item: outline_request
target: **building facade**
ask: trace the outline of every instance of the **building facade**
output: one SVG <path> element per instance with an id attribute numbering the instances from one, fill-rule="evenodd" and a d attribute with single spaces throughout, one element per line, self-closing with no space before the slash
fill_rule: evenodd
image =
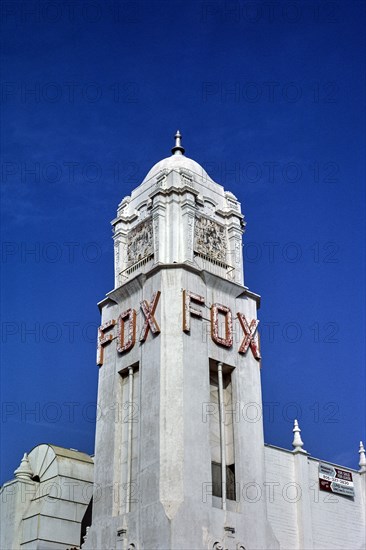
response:
<path id="1" fill-rule="evenodd" d="M 257 332 L 259 297 L 244 285 L 242 234 L 246 225 L 236 196 L 213 181 L 199 164 L 185 156 L 178 131 L 171 156 L 157 163 L 130 196 L 123 199 L 113 220 L 115 251 L 115 289 L 99 304 L 102 316 L 98 345 L 99 383 L 98 403 L 101 413 L 96 432 L 95 481 L 99 494 L 93 505 L 93 521 L 84 548 L 201 549 L 362 548 L 364 543 L 365 475 L 347 469 L 346 480 L 334 482 L 346 485 L 354 496 L 332 493 L 330 469 L 328 492 L 319 490 L 319 461 L 312 459 L 303 449 L 298 425 L 294 427 L 294 448 L 292 452 L 264 445 L 262 422 L 251 422 L 249 416 L 256 413 L 247 406 L 261 407 L 260 354 Z"/>
<path id="2" fill-rule="evenodd" d="M 262 406 L 260 372 L 260 346 L 257 332 L 260 297 L 244 285 L 242 239 L 245 223 L 240 204 L 234 195 L 212 180 L 201 165 L 185 156 L 178 131 L 171 156 L 157 163 L 130 196 L 123 199 L 113 220 L 115 260 L 115 288 L 99 303 L 102 319 L 99 331 L 97 361 L 99 368 L 98 406 L 94 466 L 94 487 L 92 518 L 82 549 L 198 550 L 311 549 L 360 549 L 365 547 L 365 496 L 366 462 L 364 450 L 360 445 L 360 472 L 313 459 L 304 449 L 298 424 L 294 422 L 292 451 L 264 445 L 262 421 L 252 421 Z M 45 548 L 36 542 L 30 547 L 19 541 L 9 548 Z M 18 526 L 26 520 L 27 509 L 19 509 Z"/>

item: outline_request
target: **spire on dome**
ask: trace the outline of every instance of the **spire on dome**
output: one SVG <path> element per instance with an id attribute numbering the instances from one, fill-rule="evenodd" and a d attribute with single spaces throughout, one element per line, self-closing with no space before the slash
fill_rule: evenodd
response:
<path id="1" fill-rule="evenodd" d="M 365 473 L 366 471 L 366 460 L 365 449 L 362 441 L 360 441 L 359 453 L 360 457 L 359 464 L 360 467 L 359 472 L 361 473 Z"/>
<path id="2" fill-rule="evenodd" d="M 302 448 L 304 444 L 301 438 L 301 430 L 298 423 L 297 419 L 295 419 L 294 422 L 294 426 L 293 430 L 294 436 L 292 444 L 293 448 L 294 446 L 293 452 L 296 453 L 300 452 L 302 453 L 306 453 L 306 451 Z"/>
<path id="3" fill-rule="evenodd" d="M 29 480 L 31 479 L 33 474 L 29 461 L 27 453 L 24 453 L 24 455 L 19 466 L 15 471 L 14 473 L 16 478 L 25 480 Z"/>
<path id="4" fill-rule="evenodd" d="M 182 137 L 179 130 L 178 129 L 175 135 L 175 145 L 171 150 L 173 155 L 184 155 L 185 151 L 185 150 L 181 145 L 181 139 Z"/>

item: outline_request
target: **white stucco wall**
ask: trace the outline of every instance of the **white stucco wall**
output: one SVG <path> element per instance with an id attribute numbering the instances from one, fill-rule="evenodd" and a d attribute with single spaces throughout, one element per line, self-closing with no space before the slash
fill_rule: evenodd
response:
<path id="1" fill-rule="evenodd" d="M 314 548 L 319 548 L 319 550 L 345 549 L 360 550 L 365 548 L 366 519 L 365 500 L 365 478 L 366 474 L 360 474 L 353 470 L 340 466 L 340 468 L 351 471 L 353 479 L 355 495 L 353 500 L 343 496 L 335 494 L 334 495 L 318 490 L 311 491 L 311 518 L 313 533 L 313 538 Z M 318 487 L 318 470 L 319 460 L 310 458 L 308 461 L 309 481 L 309 487 Z"/>
<path id="2" fill-rule="evenodd" d="M 290 549 L 299 548 L 299 540 L 298 533 L 296 504 L 290 501 L 293 499 L 293 492 L 291 488 L 295 478 L 294 457 L 291 452 L 281 451 L 269 446 L 265 446 L 266 482 L 267 486 L 263 494 L 267 501 L 268 517 L 277 538 L 280 542 L 281 548 Z"/>
<path id="3" fill-rule="evenodd" d="M 271 446 L 266 446 L 265 450 L 266 468 L 266 479 L 269 484 L 274 483 L 272 498 L 267 494 L 269 520 L 282 549 L 297 549 L 302 550 L 306 548 L 317 550 L 360 550 L 365 548 L 365 487 L 366 475 L 342 466 L 337 466 L 352 473 L 355 494 L 354 499 L 319 490 L 319 466 L 320 460 L 311 457 L 307 454 L 297 454 Z M 304 544 L 303 535 L 308 542 Z"/>

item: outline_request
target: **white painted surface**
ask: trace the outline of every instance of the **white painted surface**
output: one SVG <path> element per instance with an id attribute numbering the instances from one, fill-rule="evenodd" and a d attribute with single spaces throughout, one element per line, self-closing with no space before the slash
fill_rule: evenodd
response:
<path id="1" fill-rule="evenodd" d="M 91 496 L 91 485 L 93 481 L 93 462 L 90 456 L 83 453 L 49 445 L 43 444 L 34 448 L 28 455 L 30 466 L 37 481 L 28 481 L 17 479 L 4 485 L 1 490 L 1 550 L 5 550 L 29 548 L 34 549 L 78 547 L 80 543 L 80 525 Z"/>

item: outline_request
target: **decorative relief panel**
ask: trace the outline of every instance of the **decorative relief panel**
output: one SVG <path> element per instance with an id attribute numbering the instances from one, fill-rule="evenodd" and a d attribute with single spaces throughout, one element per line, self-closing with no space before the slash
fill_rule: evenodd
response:
<path id="1" fill-rule="evenodd" d="M 167 176 L 169 172 L 167 169 L 164 169 L 160 171 L 156 178 L 156 187 L 165 187 Z"/>
<path id="2" fill-rule="evenodd" d="M 140 206 L 139 207 L 137 210 L 138 215 L 140 218 L 142 220 L 146 218 L 148 214 L 147 209 L 147 201 Z"/>
<path id="3" fill-rule="evenodd" d="M 198 253 L 220 262 L 226 263 L 227 259 L 227 239 L 225 227 L 208 218 L 202 216 L 196 218 L 195 229 L 194 250 Z"/>
<path id="4" fill-rule="evenodd" d="M 126 196 L 121 202 L 118 206 L 117 213 L 118 216 L 121 216 L 126 213 L 126 212 L 128 208 L 127 208 L 131 200 L 131 198 L 130 196 Z"/>
<path id="5" fill-rule="evenodd" d="M 115 266 L 118 271 L 120 264 L 120 242 L 119 240 L 115 240 L 114 243 Z"/>
<path id="6" fill-rule="evenodd" d="M 187 250 L 190 254 L 192 252 L 193 234 L 194 219 L 194 215 L 189 215 L 188 213 L 188 219 L 187 238 Z"/>
<path id="7" fill-rule="evenodd" d="M 180 176 L 182 185 L 187 185 L 191 187 L 193 187 L 194 186 L 193 181 L 193 175 L 191 171 L 181 168 L 179 172 L 180 172 Z"/>
<path id="8" fill-rule="evenodd" d="M 227 191 L 226 193 L 225 191 L 225 196 L 227 203 L 228 207 L 234 210 L 238 211 L 240 210 L 238 201 L 234 194 L 229 191 Z"/>
<path id="9" fill-rule="evenodd" d="M 241 261 L 240 255 L 242 244 L 241 246 L 241 241 L 238 239 L 236 239 L 235 242 L 235 263 L 237 268 L 240 267 L 240 259 Z"/>
<path id="10" fill-rule="evenodd" d="M 154 248 L 155 262 L 159 261 L 159 216 L 155 214 L 153 221 L 153 226 L 154 244 Z"/>
<path id="11" fill-rule="evenodd" d="M 148 256 L 153 254 L 153 230 L 151 217 L 144 221 L 131 230 L 128 235 L 127 248 L 127 267 Z"/>
<path id="12" fill-rule="evenodd" d="M 204 200 L 204 213 L 209 216 L 213 216 L 215 212 L 215 204 L 210 201 L 206 200 Z"/>

